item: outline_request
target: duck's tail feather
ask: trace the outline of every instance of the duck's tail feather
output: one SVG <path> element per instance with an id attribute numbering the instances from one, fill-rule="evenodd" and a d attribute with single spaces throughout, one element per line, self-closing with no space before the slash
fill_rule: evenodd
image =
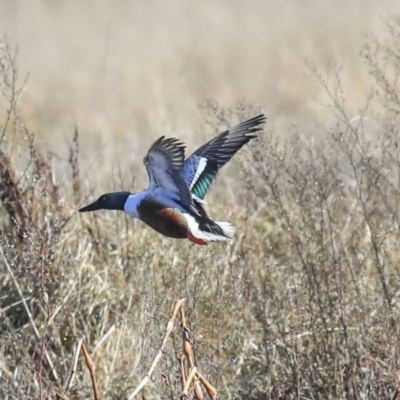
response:
<path id="1" fill-rule="evenodd" d="M 207 216 L 204 215 L 200 217 L 185 213 L 183 214 L 187 221 L 188 225 L 188 236 L 189 240 L 199 244 L 198 241 L 221 241 L 226 241 L 232 239 L 234 234 L 234 229 L 232 225 L 228 222 L 216 222 L 212 220 Z M 191 238 L 198 239 L 197 241 Z"/>

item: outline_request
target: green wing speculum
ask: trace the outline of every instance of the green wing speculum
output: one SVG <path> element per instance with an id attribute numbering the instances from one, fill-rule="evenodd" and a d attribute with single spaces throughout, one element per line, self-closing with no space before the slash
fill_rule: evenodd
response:
<path id="1" fill-rule="evenodd" d="M 204 170 L 200 175 L 194 184 L 191 189 L 192 194 L 193 194 L 200 199 L 203 200 L 210 187 L 218 172 L 218 166 L 212 160 L 208 160 L 206 166 Z"/>

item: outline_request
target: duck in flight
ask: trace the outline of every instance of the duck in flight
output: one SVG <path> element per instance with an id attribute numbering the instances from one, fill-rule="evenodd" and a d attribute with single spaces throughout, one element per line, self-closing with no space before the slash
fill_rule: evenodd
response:
<path id="1" fill-rule="evenodd" d="M 79 212 L 87 212 L 103 209 L 124 211 L 130 216 L 141 220 L 158 232 L 168 237 L 182 239 L 188 239 L 197 244 L 203 245 L 210 241 L 223 241 L 232 239 L 234 230 L 230 222 L 216 222 L 210 218 L 202 206 L 203 200 L 218 172 L 236 153 L 241 147 L 256 137 L 256 133 L 262 129 L 260 125 L 266 121 L 265 115 L 259 115 L 236 126 L 220 134 L 194 152 L 189 158 L 185 159 L 185 145 L 177 139 L 161 137 L 153 143 L 143 161 L 146 167 L 149 178 L 149 187 L 145 190 L 135 194 L 128 192 L 116 192 L 104 194 L 93 203 L 80 209 Z"/>

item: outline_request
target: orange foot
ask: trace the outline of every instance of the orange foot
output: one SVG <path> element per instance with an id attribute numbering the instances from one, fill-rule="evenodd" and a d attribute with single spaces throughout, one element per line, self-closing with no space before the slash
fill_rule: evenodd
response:
<path id="1" fill-rule="evenodd" d="M 195 237 L 189 232 L 188 231 L 187 237 L 190 241 L 199 245 L 207 245 L 207 242 L 201 239 Z"/>

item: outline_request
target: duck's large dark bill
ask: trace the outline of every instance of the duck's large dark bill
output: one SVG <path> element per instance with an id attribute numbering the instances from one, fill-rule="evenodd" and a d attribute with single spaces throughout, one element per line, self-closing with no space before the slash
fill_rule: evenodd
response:
<path id="1" fill-rule="evenodd" d="M 95 202 L 78 210 L 80 212 L 84 212 L 95 211 L 99 209 L 98 204 L 97 206 L 97 202 Z"/>

